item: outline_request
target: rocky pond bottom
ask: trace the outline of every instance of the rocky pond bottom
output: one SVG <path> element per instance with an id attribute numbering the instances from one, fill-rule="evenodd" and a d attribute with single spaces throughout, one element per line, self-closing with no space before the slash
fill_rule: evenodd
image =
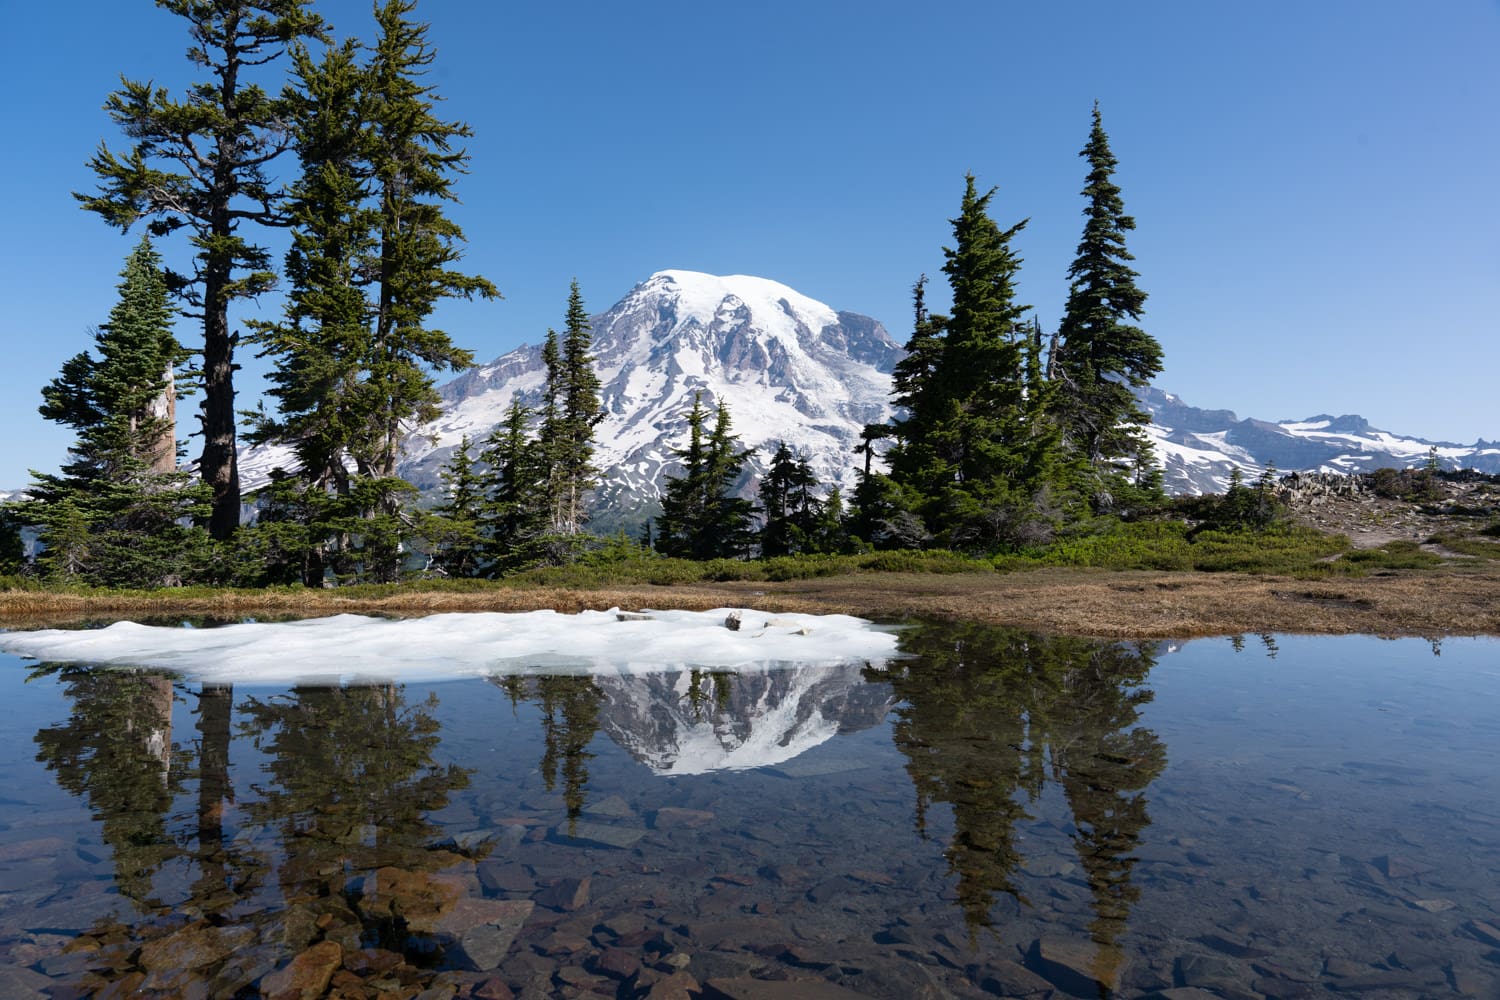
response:
<path id="1" fill-rule="evenodd" d="M 900 633 L 908 658 L 873 667 L 526 677 L 341 687 L 202 684 L 161 673 L 0 660 L 0 997 L 37 997 L 719 998 L 958 997 L 1500 997 L 1500 643 L 1273 637 L 1166 644 L 1102 644 L 977 627 L 917 626 Z"/>

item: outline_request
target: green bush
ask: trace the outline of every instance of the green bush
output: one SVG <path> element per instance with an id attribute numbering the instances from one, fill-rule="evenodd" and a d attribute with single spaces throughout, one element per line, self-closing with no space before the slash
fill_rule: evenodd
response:
<path id="1" fill-rule="evenodd" d="M 1395 541 L 1376 549 L 1356 549 L 1345 553 L 1339 562 L 1362 573 L 1372 570 L 1427 569 L 1443 564 L 1441 556 L 1421 550 L 1417 543 L 1403 540 Z"/>
<path id="2" fill-rule="evenodd" d="M 855 558 L 862 570 L 873 572 L 933 573 L 942 574 L 972 572 L 986 572 L 993 568 L 988 561 L 978 559 L 947 550 L 936 549 L 932 550 L 894 550 L 869 553 Z"/>

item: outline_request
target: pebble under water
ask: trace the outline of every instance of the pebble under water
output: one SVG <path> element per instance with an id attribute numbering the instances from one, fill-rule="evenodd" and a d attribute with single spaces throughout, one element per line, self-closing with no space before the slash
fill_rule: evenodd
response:
<path id="1" fill-rule="evenodd" d="M 158 672 L 0 659 L 0 997 L 59 997 L 698 998 L 978 997 L 1379 998 L 1500 997 L 1500 642 L 1267 636 L 1168 643 L 1100 643 L 977 626 L 917 625 L 901 631 L 905 660 L 742 673 L 681 670 L 633 675 L 516 676 L 339 687 L 205 684 Z"/>

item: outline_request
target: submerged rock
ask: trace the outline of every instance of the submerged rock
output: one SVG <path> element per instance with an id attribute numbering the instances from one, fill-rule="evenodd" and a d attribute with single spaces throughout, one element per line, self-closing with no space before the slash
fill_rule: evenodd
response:
<path id="1" fill-rule="evenodd" d="M 589 902 L 592 878 L 565 878 L 536 895 L 534 899 L 538 905 L 566 912 L 576 911 Z"/>
<path id="2" fill-rule="evenodd" d="M 343 950 L 336 942 L 323 941 L 298 954 L 288 965 L 267 975 L 261 980 L 260 993 L 271 1000 L 315 1000 L 325 992 L 334 973 L 343 963 Z"/>
<path id="3" fill-rule="evenodd" d="M 452 940 L 447 949 L 455 963 L 485 973 L 495 968 L 504 960 L 516 936 L 533 912 L 534 904 L 529 900 L 463 899 L 434 923 L 433 932 Z"/>
<path id="4" fill-rule="evenodd" d="M 386 867 L 380 869 L 365 881 L 364 890 L 358 905 L 365 917 L 376 920 L 401 918 L 409 929 L 418 932 L 431 932 L 442 915 L 452 909 L 464 893 L 455 877 Z"/>
<path id="5" fill-rule="evenodd" d="M 1068 938 L 1045 936 L 1034 941 L 1028 957 L 1028 964 L 1061 990 L 1081 996 L 1098 995 L 1101 986 L 1110 992 L 1116 992 L 1129 960 L 1121 956 L 1110 956 L 1094 943 Z"/>
<path id="6" fill-rule="evenodd" d="M 570 829 L 568 825 L 562 825 L 554 828 L 552 832 L 554 839 L 566 843 L 600 846 L 622 849 L 631 847 L 644 836 L 644 830 L 633 827 L 617 826 L 603 823 L 577 822 Z"/>

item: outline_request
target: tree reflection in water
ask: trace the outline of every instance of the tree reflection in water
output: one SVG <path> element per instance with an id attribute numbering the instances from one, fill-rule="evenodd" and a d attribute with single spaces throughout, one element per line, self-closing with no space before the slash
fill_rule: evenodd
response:
<path id="1" fill-rule="evenodd" d="M 39 672 L 60 672 L 73 707 L 67 723 L 38 731 L 39 756 L 65 790 L 87 798 L 115 857 L 115 883 L 137 906 L 139 917 L 126 926 L 108 919 L 81 935 L 80 949 L 94 956 L 77 984 L 80 995 L 197 992 L 236 996 L 296 955 L 333 941 L 342 955 L 377 943 L 415 959 L 430 946 L 406 918 L 428 905 L 427 923 L 457 898 L 436 872 L 465 860 L 444 846 L 442 831 L 426 814 L 447 804 L 451 792 L 467 786 L 470 770 L 432 759 L 440 740 L 435 697 L 409 708 L 402 687 L 298 687 L 285 695 L 234 702 L 232 687 L 205 684 L 196 696 L 196 739 L 191 751 L 171 742 L 172 681 L 159 673 L 44 667 Z M 237 799 L 231 780 L 230 744 L 235 736 L 248 738 L 263 756 L 260 772 Z M 166 898 L 154 881 L 170 859 L 195 860 L 196 878 L 170 880 L 188 898 Z M 174 797 L 195 793 L 195 808 L 173 810 Z"/>
<path id="2" fill-rule="evenodd" d="M 30 671 L 32 679 L 56 675 L 73 707 L 66 723 L 36 732 L 37 760 L 55 774 L 58 786 L 87 802 L 105 843 L 112 849 L 115 884 L 122 895 L 147 908 L 162 905 L 152 894 L 152 878 L 168 860 L 182 853 L 175 838 L 168 834 L 167 818 L 174 796 L 182 792 L 188 754 L 172 740 L 173 685 L 169 676 L 141 671 L 98 672 L 69 665 L 43 664 Z"/>
<path id="3" fill-rule="evenodd" d="M 600 705 L 603 694 L 590 676 L 542 676 L 533 680 L 535 698 L 541 710 L 544 748 L 540 769 L 547 791 L 555 791 L 560 771 L 570 836 L 576 831 L 576 823 L 585 803 L 585 790 L 588 780 L 588 763 L 595 756 L 588 748 L 598 730 Z"/>
<path id="4" fill-rule="evenodd" d="M 378 973 L 359 964 L 371 946 L 383 948 L 414 986 L 448 961 L 444 912 L 478 904 L 452 876 L 473 861 L 430 815 L 469 783 L 469 770 L 436 760 L 440 739 L 435 697 L 409 705 L 402 686 L 298 687 L 284 693 L 235 697 L 232 688 L 209 685 L 187 695 L 195 716 L 191 742 L 172 742 L 173 682 L 158 674 L 54 668 L 72 704 L 68 722 L 36 733 L 39 755 L 64 789 L 87 799 L 114 854 L 116 883 L 141 911 L 133 925 L 95 926 L 89 968 L 75 985 L 79 994 L 208 990 L 216 996 L 266 989 L 293 958 L 325 953 L 346 963 L 338 974 L 351 989 Z M 920 626 L 902 634 L 908 658 L 865 673 L 871 684 L 820 689 L 795 717 L 816 711 L 843 725 L 883 716 L 891 693 L 896 700 L 893 735 L 916 793 L 916 826 L 925 837 L 936 824 L 935 806 L 951 808 L 954 831 L 943 855 L 971 935 L 992 926 L 1002 896 L 1027 904 L 1020 836 L 1049 786 L 1072 818 L 1064 824 L 1089 888 L 1098 982 L 1114 982 L 1121 938 L 1140 891 L 1132 884 L 1133 855 L 1150 820 L 1145 790 L 1166 765 L 1165 747 L 1138 721 L 1152 694 L 1144 685 L 1154 661 L 1152 647 L 1045 638 L 990 627 Z M 562 795 L 570 829 L 585 807 L 594 738 L 602 724 L 641 726 L 634 745 L 677 733 L 662 721 L 718 719 L 739 699 L 732 673 L 694 672 L 679 684 L 641 685 L 656 698 L 615 699 L 608 682 L 584 676 L 495 678 L 514 703 L 533 703 L 540 723 L 541 777 Z M 756 679 L 751 715 L 734 723 L 740 741 L 777 702 L 768 690 L 800 691 L 791 672 Z"/>
<path id="5" fill-rule="evenodd" d="M 992 926 L 992 908 L 1004 894 L 1030 905 L 1015 883 L 1023 857 L 1017 844 L 1017 825 L 1032 818 L 1026 809 L 1041 796 L 1048 778 L 1061 788 L 1072 817 L 1071 840 L 1091 889 L 1093 917 L 1089 930 L 1099 947 L 1099 981 L 1110 982 L 1119 959 L 1118 942 L 1140 889 L 1131 884 L 1132 854 L 1150 821 L 1144 791 L 1166 766 L 1166 749 L 1154 732 L 1138 725 L 1140 708 L 1154 697 L 1143 685 L 1155 662 L 1153 646 L 1046 637 L 985 626 L 941 625 L 917 627 L 903 634 L 902 649 L 916 656 L 868 673 L 869 679 L 890 682 L 900 700 L 893 733 L 916 791 L 916 826 L 925 837 L 931 805 L 945 802 L 952 810 L 955 832 L 945 855 L 970 932 Z"/>
<path id="6" fill-rule="evenodd" d="M 386 684 L 360 687 L 298 687 L 285 697 L 248 698 L 238 707 L 244 718 L 239 728 L 269 758 L 263 766 L 264 780 L 254 782 L 255 799 L 244 806 L 252 822 L 277 829 L 284 854 L 279 877 L 287 901 L 346 893 L 349 880 L 382 867 L 427 868 L 431 845 L 442 838 L 441 828 L 427 819 L 427 812 L 446 806 L 450 793 L 468 786 L 470 770 L 450 764 L 442 767 L 432 759 L 440 740 L 436 695 L 429 695 L 424 703 L 408 708 L 403 686 Z"/>

